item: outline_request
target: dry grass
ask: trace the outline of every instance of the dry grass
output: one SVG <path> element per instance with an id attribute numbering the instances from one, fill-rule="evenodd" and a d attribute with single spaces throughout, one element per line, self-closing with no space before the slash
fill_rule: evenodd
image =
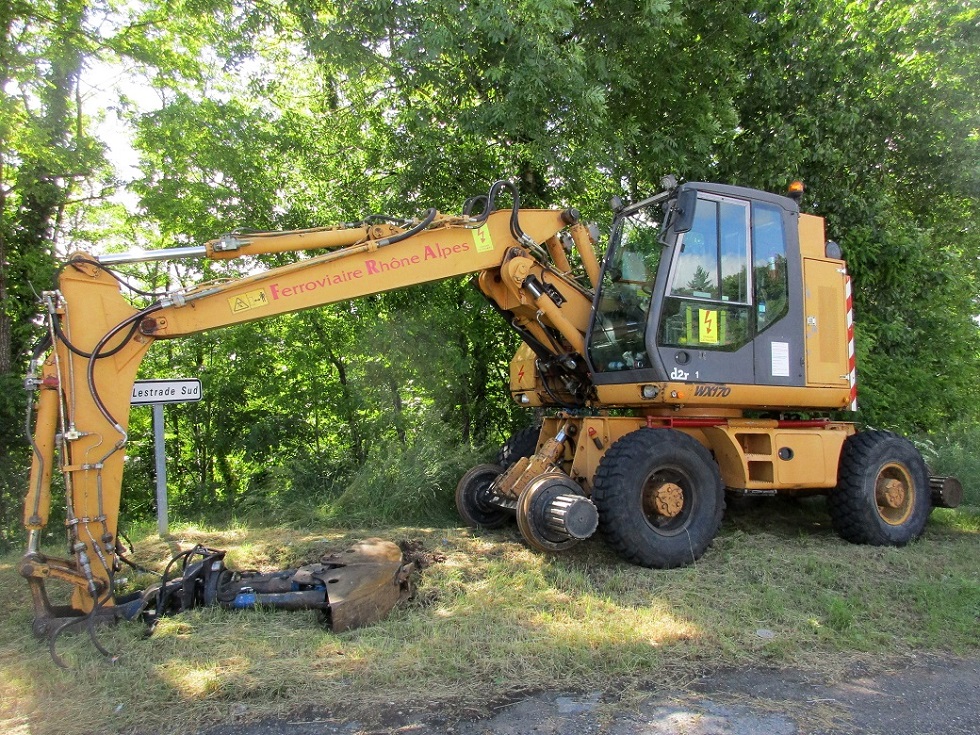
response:
<path id="1" fill-rule="evenodd" d="M 27 587 L 16 575 L 16 556 L 0 559 L 0 712 L 0 731 L 58 735 L 94 732 L 181 732 L 236 716 L 257 717 L 304 711 L 368 719 L 389 702 L 405 710 L 453 703 L 459 713 L 520 691 L 552 687 L 573 689 L 683 684 L 705 668 L 759 664 L 807 668 L 831 679 L 857 658 L 892 656 L 916 649 L 976 654 L 980 616 L 980 515 L 976 511 L 936 512 L 925 539 L 902 550 L 851 546 L 835 538 L 820 501 L 797 503 L 774 502 L 731 512 L 716 543 L 696 566 L 668 571 L 643 570 L 618 561 L 599 541 L 588 542 L 561 556 L 538 555 L 518 543 L 515 529 L 483 535 L 460 529 L 403 528 L 316 536 L 281 528 L 213 530 L 186 528 L 166 541 L 147 535 L 138 545 L 138 561 L 160 563 L 174 550 L 199 542 L 228 550 L 230 567 L 287 567 L 365 535 L 419 539 L 446 558 L 425 571 L 415 599 L 375 626 L 337 635 L 319 627 L 312 613 L 200 610 L 163 621 L 148 640 L 138 624 L 125 624 L 101 633 L 102 643 L 122 657 L 117 665 L 106 664 L 84 635 L 63 636 L 58 650 L 72 668 L 59 670 L 31 634 Z"/>

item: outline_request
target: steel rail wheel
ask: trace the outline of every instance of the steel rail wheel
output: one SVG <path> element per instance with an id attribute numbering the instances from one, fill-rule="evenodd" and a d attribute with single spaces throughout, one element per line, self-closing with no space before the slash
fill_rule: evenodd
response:
<path id="1" fill-rule="evenodd" d="M 600 462 L 595 478 L 592 498 L 599 510 L 599 526 L 609 544 L 627 560 L 644 567 L 671 568 L 689 564 L 698 559 L 711 544 L 719 530 L 724 510 L 724 492 L 719 470 L 709 451 L 689 435 L 669 429 L 641 429 L 626 435 L 612 445 Z"/>
<path id="2" fill-rule="evenodd" d="M 864 431 L 851 436 L 844 442 L 838 472 L 838 484 L 828 497 L 828 508 L 834 528 L 841 537 L 852 543 L 901 546 L 922 535 L 931 509 L 931 493 L 927 468 L 921 455 L 911 442 L 888 431 Z"/>
<path id="3" fill-rule="evenodd" d="M 492 503 L 493 495 L 491 488 L 492 484 L 505 471 L 497 464 L 483 464 L 472 468 L 460 479 L 455 492 L 455 499 L 457 510 L 469 527 L 490 529 L 499 527 L 506 523 L 511 516 L 510 512 Z"/>
<path id="4" fill-rule="evenodd" d="M 540 551 L 553 552 L 568 549 L 595 532 L 597 525 L 597 512 L 592 502 L 584 496 L 580 486 L 565 473 L 555 471 L 539 475 L 523 490 L 518 501 L 516 516 L 518 527 L 528 545 Z"/>

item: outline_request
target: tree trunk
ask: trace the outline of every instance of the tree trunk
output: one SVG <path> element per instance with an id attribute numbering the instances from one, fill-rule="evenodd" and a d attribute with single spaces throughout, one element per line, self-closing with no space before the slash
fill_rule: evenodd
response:
<path id="1" fill-rule="evenodd" d="M 387 382 L 392 395 L 393 406 L 395 414 L 395 428 L 401 444 L 406 446 L 406 434 L 404 425 L 403 404 L 400 394 L 398 382 L 390 375 Z"/>
<path id="2" fill-rule="evenodd" d="M 7 216 L 6 211 L 6 199 L 4 187 L 4 170 L 2 157 L 0 160 L 0 376 L 7 376 L 12 370 L 12 320 L 10 311 L 8 307 L 8 290 L 7 286 L 8 270 L 8 260 L 6 230 L 5 224 Z"/>
<path id="3" fill-rule="evenodd" d="M 351 452 L 358 464 L 362 464 L 365 460 L 364 441 L 360 428 L 360 424 L 355 410 L 353 393 L 350 387 L 344 361 L 332 351 L 329 351 L 327 357 L 337 370 L 338 374 L 338 380 L 341 384 L 343 397 L 343 410 L 350 433 Z"/>

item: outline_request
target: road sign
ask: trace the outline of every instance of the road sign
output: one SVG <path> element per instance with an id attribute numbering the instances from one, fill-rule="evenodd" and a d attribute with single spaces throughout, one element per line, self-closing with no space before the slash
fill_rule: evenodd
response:
<path id="1" fill-rule="evenodd" d="M 201 401 L 202 395 L 201 380 L 195 379 L 151 380 L 136 380 L 131 395 L 131 405 L 152 405 L 155 454 L 158 531 L 161 536 L 168 534 L 168 508 L 164 435 L 164 404 Z"/>
<path id="2" fill-rule="evenodd" d="M 200 401 L 202 397 L 201 383 L 199 379 L 175 379 L 171 380 L 139 380 L 135 382 L 131 397 L 131 405 L 143 405 Z"/>

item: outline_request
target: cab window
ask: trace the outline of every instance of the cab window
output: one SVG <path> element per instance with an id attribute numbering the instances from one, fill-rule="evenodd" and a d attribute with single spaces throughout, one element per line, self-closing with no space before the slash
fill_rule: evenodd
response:
<path id="1" fill-rule="evenodd" d="M 679 236 L 660 328 L 660 344 L 668 346 L 736 350 L 751 339 L 752 289 L 750 263 L 750 207 L 749 202 L 701 193 L 698 200 L 691 230 Z"/>
<path id="2" fill-rule="evenodd" d="M 756 331 L 760 332 L 787 314 L 789 303 L 786 246 L 781 209 L 775 205 L 760 203 L 752 203 L 753 276 L 756 311 Z"/>

